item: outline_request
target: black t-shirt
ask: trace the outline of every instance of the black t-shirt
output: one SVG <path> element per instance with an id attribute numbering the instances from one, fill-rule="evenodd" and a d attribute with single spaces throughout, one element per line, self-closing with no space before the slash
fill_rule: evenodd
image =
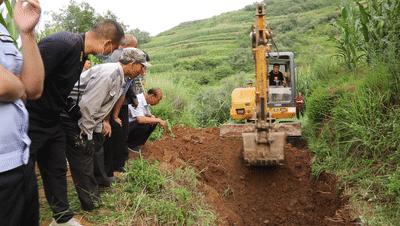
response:
<path id="1" fill-rule="evenodd" d="M 49 36 L 41 40 L 38 45 L 43 60 L 45 71 L 45 75 L 44 88 L 42 96 L 40 99 L 27 102 L 27 107 L 31 118 L 51 120 L 58 120 L 60 112 L 65 108 L 65 101 L 75 84 L 78 80 L 82 71 L 84 63 L 87 58 L 84 54 L 84 35 L 67 32 L 60 32 Z"/>
<path id="2" fill-rule="evenodd" d="M 283 75 L 279 70 L 278 74 L 274 74 L 273 70 L 271 70 L 269 74 L 269 85 L 273 86 L 277 85 L 281 85 L 282 81 L 283 83 L 284 77 L 283 79 Z M 276 84 L 275 80 L 278 80 L 280 84 Z"/>

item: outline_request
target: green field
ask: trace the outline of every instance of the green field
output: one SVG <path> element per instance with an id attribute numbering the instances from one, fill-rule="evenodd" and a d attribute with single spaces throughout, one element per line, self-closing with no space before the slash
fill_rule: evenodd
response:
<path id="1" fill-rule="evenodd" d="M 249 35 L 250 29 L 255 19 L 255 5 L 251 5 L 239 10 L 226 13 L 207 19 L 183 23 L 152 38 L 150 42 L 139 46 L 150 54 L 153 66 L 149 71 L 146 78 L 147 87 L 160 86 L 165 92 L 165 98 L 160 105 L 155 107 L 155 113 L 165 117 L 173 124 L 183 124 L 200 127 L 216 126 L 229 120 L 230 93 L 236 87 L 243 86 L 245 80 L 254 79 L 254 63 L 252 58 Z M 296 1 L 284 1 L 266 1 L 268 25 L 273 29 L 274 39 L 279 51 L 290 51 L 295 52 L 299 75 L 304 74 L 317 58 L 327 58 L 333 55 L 335 50 L 332 38 L 336 33 L 330 24 L 338 15 L 338 1 L 310 1 L 306 0 Z"/>

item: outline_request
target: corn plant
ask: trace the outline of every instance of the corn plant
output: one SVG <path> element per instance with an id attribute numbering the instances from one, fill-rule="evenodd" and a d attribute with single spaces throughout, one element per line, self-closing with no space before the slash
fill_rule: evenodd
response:
<path id="1" fill-rule="evenodd" d="M 367 63 L 371 63 L 374 58 L 381 60 L 382 58 L 387 59 L 390 57 L 394 58 L 399 57 L 400 53 L 400 1 L 396 0 L 367 0 L 362 2 L 344 1 L 342 4 L 341 16 L 335 24 L 340 32 L 340 36 L 336 39 L 337 43 L 338 54 L 350 69 L 354 68 L 363 56 L 366 56 Z M 394 56 L 387 53 L 389 52 L 394 53 Z"/>
<path id="2" fill-rule="evenodd" d="M 18 40 L 19 34 L 14 22 L 13 21 L 13 5 L 15 4 L 15 0 L 4 0 L 4 2 L 5 8 L 0 9 L 0 23 L 4 26 L 6 27 L 14 41 L 15 44 L 17 44 L 16 42 L 17 38 Z"/>
<path id="3" fill-rule="evenodd" d="M 389 0 L 375 1 L 369 0 L 363 3 L 357 2 L 360 14 L 360 19 L 359 23 L 367 48 L 377 54 L 378 57 L 386 55 L 387 50 L 392 49 L 397 49 L 397 55 L 399 54 L 400 40 L 399 42 L 400 32 L 400 2 L 395 0 Z"/>
<path id="4" fill-rule="evenodd" d="M 360 43 L 360 38 L 356 25 L 355 27 L 355 22 L 357 19 L 355 10 L 350 3 L 347 2 L 341 9 L 341 16 L 334 25 L 340 32 L 340 36 L 336 38 L 337 45 L 336 46 L 338 51 L 337 56 L 344 61 L 345 65 L 350 69 L 354 69 L 358 63 L 365 54 L 361 51 L 360 52 L 362 46 Z"/>

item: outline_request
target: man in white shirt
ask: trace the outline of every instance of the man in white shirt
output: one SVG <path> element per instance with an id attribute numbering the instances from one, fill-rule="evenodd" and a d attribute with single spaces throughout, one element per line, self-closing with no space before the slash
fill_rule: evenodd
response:
<path id="1" fill-rule="evenodd" d="M 148 90 L 147 94 L 141 94 L 137 95 L 138 105 L 135 109 L 132 105 L 129 105 L 129 124 L 128 147 L 132 150 L 136 150 L 140 149 L 140 146 L 145 144 L 145 143 L 158 124 L 163 127 L 166 127 L 166 122 L 163 120 L 152 115 L 150 111 L 150 106 L 157 105 L 161 100 L 163 95 L 161 88 L 153 88 Z"/>
<path id="2" fill-rule="evenodd" d="M 123 92 L 123 86 L 125 82 L 125 77 L 129 77 L 132 79 L 138 75 L 146 73 L 146 67 L 149 66 L 146 60 L 144 52 L 135 48 L 125 48 L 122 53 L 119 62 L 96 65 L 83 73 L 70 94 L 68 99 L 78 105 L 77 111 L 72 110 L 67 113 L 62 115 L 63 125 L 67 135 L 67 158 L 70 164 L 71 173 L 82 208 L 87 211 L 93 210 L 99 197 L 98 190 L 98 185 L 94 173 L 94 155 L 102 146 L 104 138 L 102 134 L 102 122 L 107 115 L 109 115 L 114 105 Z"/>

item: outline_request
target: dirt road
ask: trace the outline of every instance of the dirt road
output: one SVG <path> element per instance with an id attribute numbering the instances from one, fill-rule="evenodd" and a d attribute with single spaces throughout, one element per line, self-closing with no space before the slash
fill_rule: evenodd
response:
<path id="1" fill-rule="evenodd" d="M 290 145 L 286 145 L 286 161 L 284 166 L 272 168 L 260 167 L 256 168 L 246 166 L 242 160 L 241 155 L 242 148 L 241 139 L 227 138 L 220 138 L 218 128 L 204 129 L 193 129 L 178 127 L 173 130 L 177 138 L 166 137 L 156 142 L 147 144 L 142 151 L 146 159 L 160 160 L 163 167 L 177 167 L 192 166 L 198 170 L 202 184 L 202 190 L 205 194 L 207 202 L 214 208 L 220 217 L 222 225 L 291 225 L 295 226 L 328 225 L 352 225 L 345 220 L 348 212 L 345 208 L 346 200 L 340 197 L 336 188 L 336 179 L 332 176 L 324 175 L 316 181 L 310 179 L 310 168 L 311 154 L 305 149 L 300 149 Z"/>

